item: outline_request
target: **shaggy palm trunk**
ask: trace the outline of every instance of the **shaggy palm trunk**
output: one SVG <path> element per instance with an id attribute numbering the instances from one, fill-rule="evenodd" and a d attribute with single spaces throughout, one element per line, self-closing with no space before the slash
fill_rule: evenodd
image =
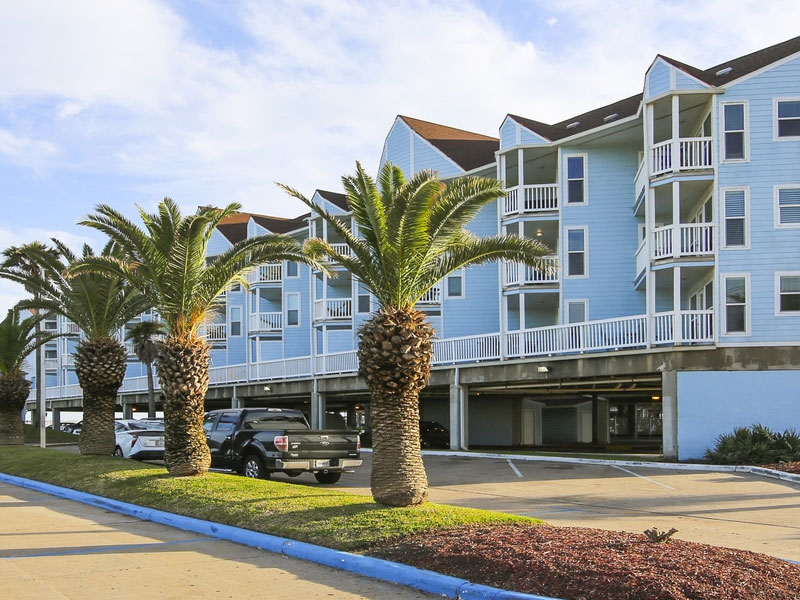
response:
<path id="1" fill-rule="evenodd" d="M 9 374 L 0 376 L 0 445 L 21 445 L 24 441 L 23 426 L 21 412 L 30 392 L 31 382 L 24 378 L 23 374 Z"/>
<path id="2" fill-rule="evenodd" d="M 425 320 L 425 315 L 418 311 L 383 308 L 361 327 L 359 349 L 360 373 L 366 380 L 371 396 L 371 416 L 373 440 L 373 461 L 371 479 L 372 497 L 379 503 L 392 506 L 406 506 L 422 503 L 427 497 L 428 483 L 420 448 L 419 421 L 419 394 L 426 384 L 430 373 L 434 330 Z"/>
<path id="3" fill-rule="evenodd" d="M 82 342 L 78 345 L 75 357 L 75 369 L 78 380 L 83 392 L 83 420 L 79 442 L 80 454 L 103 455 L 111 455 L 115 448 L 114 416 L 117 394 L 125 375 L 127 362 L 127 353 L 123 345 L 111 338 L 98 338 Z"/>
<path id="4" fill-rule="evenodd" d="M 210 467 L 210 455 L 203 428 L 204 402 L 209 380 L 210 352 L 205 341 L 195 336 L 187 337 L 176 337 L 170 336 L 163 343 L 156 367 L 164 397 L 165 437 L 165 463 L 171 476 L 203 475 Z"/>

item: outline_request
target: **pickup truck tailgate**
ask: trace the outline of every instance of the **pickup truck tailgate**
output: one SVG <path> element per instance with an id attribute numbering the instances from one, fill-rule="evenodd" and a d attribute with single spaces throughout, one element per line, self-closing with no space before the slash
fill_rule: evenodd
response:
<path id="1" fill-rule="evenodd" d="M 287 432 L 288 440 L 288 457 L 293 458 L 336 458 L 355 457 L 359 456 L 358 443 L 358 431 L 326 430 L 311 430 L 309 431 L 293 431 Z"/>

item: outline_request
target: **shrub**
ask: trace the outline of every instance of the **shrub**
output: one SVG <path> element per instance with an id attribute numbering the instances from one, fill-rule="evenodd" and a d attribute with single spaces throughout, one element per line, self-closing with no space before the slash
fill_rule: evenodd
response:
<path id="1" fill-rule="evenodd" d="M 732 433 L 723 434 L 717 437 L 715 447 L 707 450 L 705 455 L 707 459 L 716 464 L 746 464 L 753 465 L 800 461 L 800 435 L 794 429 L 788 429 L 781 434 L 760 424 L 755 424 L 749 427 L 736 427 Z"/>

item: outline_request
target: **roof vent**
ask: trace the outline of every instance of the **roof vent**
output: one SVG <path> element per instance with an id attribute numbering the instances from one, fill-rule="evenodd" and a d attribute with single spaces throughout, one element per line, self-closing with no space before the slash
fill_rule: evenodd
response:
<path id="1" fill-rule="evenodd" d="M 608 122 L 615 119 L 619 117 L 619 115 L 618 113 L 614 113 L 604 117 L 603 121 L 606 122 Z"/>
<path id="2" fill-rule="evenodd" d="M 567 129 L 573 129 L 577 127 L 580 123 L 579 121 L 576 121 L 571 123 L 566 126 Z"/>
<path id="3" fill-rule="evenodd" d="M 731 72 L 733 68 L 729 66 L 717 71 L 715 75 L 720 76 L 725 75 Z"/>

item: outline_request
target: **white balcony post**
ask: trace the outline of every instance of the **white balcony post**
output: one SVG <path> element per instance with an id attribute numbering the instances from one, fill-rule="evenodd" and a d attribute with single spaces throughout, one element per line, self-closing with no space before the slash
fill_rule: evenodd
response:
<path id="1" fill-rule="evenodd" d="M 671 155 L 671 162 L 672 170 L 675 174 L 679 171 L 681 162 L 679 149 L 680 143 L 680 96 L 674 94 L 671 99 L 672 101 L 672 112 L 671 116 L 672 132 Z"/>
<path id="2" fill-rule="evenodd" d="M 676 180 L 672 184 L 672 219 L 673 223 L 672 238 L 672 256 L 678 258 L 681 254 L 682 247 L 681 240 L 680 213 L 680 182 Z"/>
<path id="3" fill-rule="evenodd" d="M 519 214 L 524 213 L 525 205 L 524 176 L 524 150 L 521 148 L 518 149 L 518 179 L 517 206 Z"/>
<path id="4" fill-rule="evenodd" d="M 678 346 L 683 340 L 682 322 L 681 313 L 681 266 L 676 266 L 673 270 L 673 343 Z"/>
<path id="5" fill-rule="evenodd" d="M 655 327 L 654 316 L 656 312 L 656 272 L 651 270 L 648 266 L 646 289 L 647 295 L 647 317 L 646 322 L 648 346 L 652 346 L 655 342 Z"/>

